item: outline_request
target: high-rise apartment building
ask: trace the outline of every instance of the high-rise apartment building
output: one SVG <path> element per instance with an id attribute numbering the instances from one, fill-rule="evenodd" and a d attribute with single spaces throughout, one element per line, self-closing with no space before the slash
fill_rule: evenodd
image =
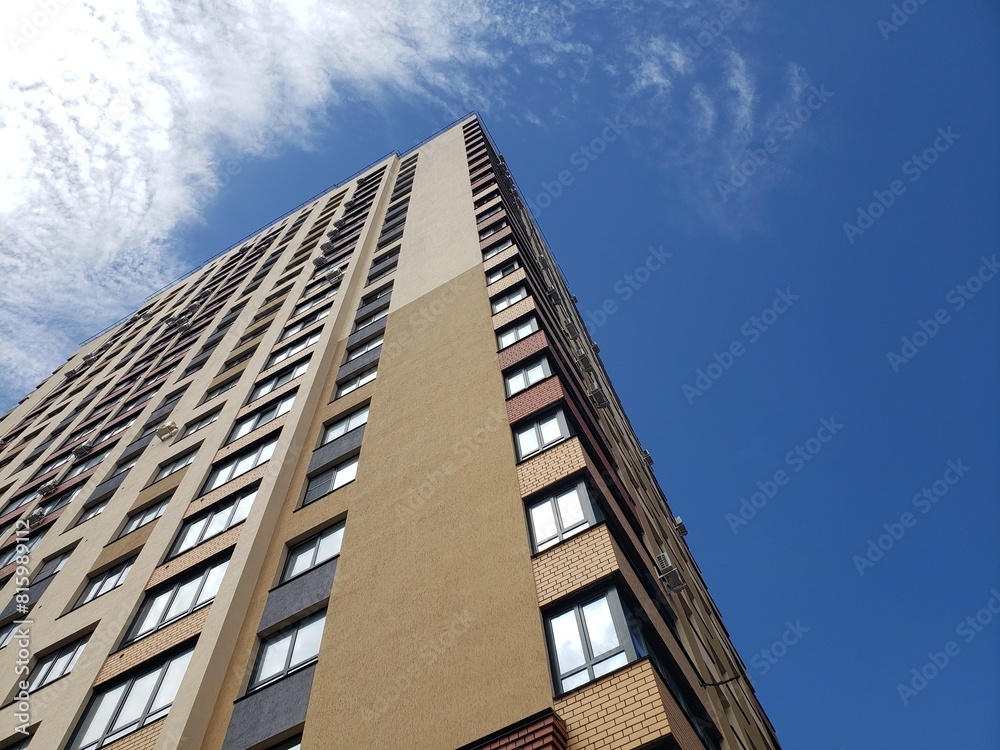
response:
<path id="1" fill-rule="evenodd" d="M 473 750 L 659 748 L 757 750 L 779 746 L 683 538 L 686 530 L 669 509 L 552 257 L 477 117 L 469 117 L 402 156 L 393 155 L 282 218 L 149 299 L 139 312 L 90 341 L 0 422 L 0 644 L 0 750 L 289 749 Z"/>

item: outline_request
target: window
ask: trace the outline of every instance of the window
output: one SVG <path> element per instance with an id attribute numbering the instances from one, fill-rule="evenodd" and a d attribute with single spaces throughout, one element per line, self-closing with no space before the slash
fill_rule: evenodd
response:
<path id="1" fill-rule="evenodd" d="M 512 305 L 528 297 L 527 288 L 523 285 L 519 285 L 502 294 L 492 300 L 492 310 L 494 314 L 498 313 L 506 309 Z"/>
<path id="2" fill-rule="evenodd" d="M 257 384 L 252 390 L 248 399 L 248 403 L 252 402 L 260 398 L 305 373 L 308 367 L 310 357 L 306 357 L 302 361 L 275 374 Z"/>
<path id="3" fill-rule="evenodd" d="M 57 573 L 64 567 L 73 550 L 68 550 L 45 561 L 32 581 L 32 585 L 51 577 Z"/>
<path id="4" fill-rule="evenodd" d="M 74 457 L 72 452 L 67 452 L 46 462 L 32 475 L 31 479 L 34 479 L 50 472 L 56 469 L 70 461 Z"/>
<path id="5" fill-rule="evenodd" d="M 158 502 L 143 509 L 137 511 L 130 515 L 118 538 L 120 538 L 157 519 L 162 515 L 169 501 L 169 497 Z"/>
<path id="6" fill-rule="evenodd" d="M 82 490 L 82 485 L 73 489 L 61 493 L 38 506 L 42 509 L 44 515 L 47 515 L 67 505 L 79 495 Z"/>
<path id="7" fill-rule="evenodd" d="M 108 454 L 111 450 L 106 450 L 85 458 L 84 460 L 73 465 L 70 470 L 63 479 L 63 481 L 73 478 L 97 466 Z"/>
<path id="8" fill-rule="evenodd" d="M 369 305 L 381 299 L 391 295 L 393 286 L 392 282 L 377 290 L 362 297 L 361 302 L 361 307 Z"/>
<path id="9" fill-rule="evenodd" d="M 44 536 L 46 530 L 44 529 L 27 537 L 27 539 L 12 544 L 5 549 L 0 554 L 0 568 L 4 567 L 12 562 L 21 554 L 27 555 L 30 551 L 34 549 Z M 22 548 L 20 554 L 18 547 Z"/>
<path id="10" fill-rule="evenodd" d="M 336 391 L 335 397 L 338 398 L 349 393 L 366 384 L 376 379 L 377 373 L 377 367 L 373 367 L 368 369 L 356 376 L 340 384 Z"/>
<path id="11" fill-rule="evenodd" d="M 16 497 L 9 501 L 0 512 L 0 516 L 4 516 L 13 511 L 26 505 L 34 499 L 37 495 L 36 491 L 32 491 Z"/>
<path id="12" fill-rule="evenodd" d="M 296 392 L 294 391 L 283 398 L 276 400 L 267 406 L 257 411 L 247 415 L 236 421 L 227 439 L 226 444 L 236 441 L 258 428 L 272 421 L 285 414 L 290 410 L 295 399 Z"/>
<path id="13" fill-rule="evenodd" d="M 552 375 L 552 370 L 547 357 L 544 356 L 505 375 L 505 381 L 507 396 L 510 397 Z"/>
<path id="14" fill-rule="evenodd" d="M 53 682 L 69 673 L 75 664 L 86 645 L 88 639 L 84 638 L 61 648 L 42 657 L 37 661 L 31 672 L 28 693 L 33 692 Z"/>
<path id="15" fill-rule="evenodd" d="M 486 260 L 497 255 L 513 245 L 513 240 L 511 237 L 507 237 L 502 240 L 486 248 L 483 252 L 483 259 Z"/>
<path id="16" fill-rule="evenodd" d="M 295 317 L 317 305 L 335 296 L 339 289 L 339 284 L 328 287 L 321 295 L 302 301 L 295 306 L 290 317 Z"/>
<path id="17" fill-rule="evenodd" d="M 380 335 L 348 351 L 345 363 L 352 361 L 373 350 L 381 346 L 384 341 L 384 336 Z"/>
<path id="18" fill-rule="evenodd" d="M 369 412 L 369 405 L 365 406 L 338 420 L 327 426 L 324 431 L 321 445 L 324 445 L 367 423 Z"/>
<path id="19" fill-rule="evenodd" d="M 135 559 L 133 557 L 89 579 L 87 584 L 77 603 L 77 607 L 84 605 L 120 586 L 124 581 Z"/>
<path id="20" fill-rule="evenodd" d="M 316 343 L 321 338 L 321 331 L 315 331 L 310 335 L 285 346 L 271 354 L 266 363 L 264 369 L 267 369 L 279 363 L 310 346 Z"/>
<path id="21" fill-rule="evenodd" d="M 289 337 L 298 333 L 306 328 L 327 317 L 330 313 L 332 305 L 327 305 L 284 329 L 280 336 L 279 341 L 283 341 Z"/>
<path id="22" fill-rule="evenodd" d="M 18 624 L 17 621 L 12 621 L 0 627 L 0 648 L 4 647 L 9 644 L 18 628 Z"/>
<path id="23" fill-rule="evenodd" d="M 185 520 L 170 551 L 169 557 L 174 557 L 222 533 L 244 521 L 247 517 L 257 493 L 257 487 L 248 490 L 244 490 L 211 506 L 206 512 L 200 513 Z"/>
<path id="24" fill-rule="evenodd" d="M 136 416 L 107 428 L 100 433 L 94 440 L 95 444 L 101 443 L 125 431 L 136 421 Z"/>
<path id="25" fill-rule="evenodd" d="M 239 476 L 268 461 L 276 448 L 278 441 L 278 436 L 274 435 L 265 442 L 250 447 L 226 459 L 213 467 L 200 494 L 204 494 L 217 488 L 234 478 Z"/>
<path id="26" fill-rule="evenodd" d="M 161 465 L 153 480 L 154 483 L 163 479 L 184 468 L 192 463 L 197 452 L 197 448 L 173 460 L 166 464 Z"/>
<path id="27" fill-rule="evenodd" d="M 174 699 L 193 652 L 193 646 L 150 669 L 136 672 L 122 681 L 98 687 L 66 750 L 96 750 L 166 715 Z"/>
<path id="28" fill-rule="evenodd" d="M 585 484 L 580 482 L 571 487 L 530 505 L 528 509 L 534 552 L 540 552 L 594 525 L 599 518 Z"/>
<path id="29" fill-rule="evenodd" d="M 514 258 L 487 272 L 486 279 L 488 285 L 492 284 L 517 270 L 520 266 L 518 259 Z"/>
<path id="30" fill-rule="evenodd" d="M 118 476 L 130 470 L 138 461 L 139 456 L 136 456 L 116 466 L 116 467 L 110 478 Z"/>
<path id="31" fill-rule="evenodd" d="M 224 363 L 222 370 L 220 372 L 225 372 L 252 358 L 256 351 L 256 346 Z"/>
<path id="32" fill-rule="evenodd" d="M 147 595 L 126 635 L 125 642 L 128 643 L 139 639 L 191 613 L 210 602 L 215 598 L 229 562 L 228 558 L 200 570 L 176 579 L 172 584 L 165 588 Z"/>
<path id="33" fill-rule="evenodd" d="M 228 380 L 218 385 L 207 391 L 204 400 L 206 402 L 218 396 L 232 388 L 239 382 L 239 376 Z"/>
<path id="34" fill-rule="evenodd" d="M 539 330 L 537 319 L 534 315 L 505 328 L 498 332 L 497 340 L 499 348 L 502 349 L 526 337 Z"/>
<path id="35" fill-rule="evenodd" d="M 568 423 L 562 410 L 560 409 L 525 425 L 518 427 L 515 431 L 515 437 L 519 459 L 522 460 L 549 447 L 571 435 Z"/>
<path id="36" fill-rule="evenodd" d="M 388 309 L 384 309 L 377 312 L 357 320 L 354 327 L 353 332 L 359 331 L 388 316 Z"/>
<path id="37" fill-rule="evenodd" d="M 344 530 L 344 523 L 340 523 L 325 530 L 319 534 L 291 548 L 288 555 L 281 577 L 281 583 L 285 582 L 338 556 L 340 552 Z"/>
<path id="38" fill-rule="evenodd" d="M 85 509 L 78 520 L 77 520 L 75 525 L 79 525 L 101 514 L 106 507 L 109 501 L 106 499 L 98 503 Z"/>
<path id="39" fill-rule="evenodd" d="M 222 409 L 217 409 L 188 424 L 185 428 L 181 436 L 183 438 L 188 436 L 200 430 L 216 421 Z"/>
<path id="40" fill-rule="evenodd" d="M 546 619 L 558 687 L 560 692 L 567 692 L 645 656 L 646 651 L 638 633 L 631 633 L 626 623 L 617 591 L 611 588 L 599 596 Z"/>
<path id="41" fill-rule="evenodd" d="M 480 241 L 484 240 L 496 233 L 507 227 L 508 223 L 506 219 L 503 219 L 480 231 L 479 236 Z"/>
<path id="42" fill-rule="evenodd" d="M 262 642 L 250 684 L 250 690 L 254 690 L 280 679 L 296 670 L 314 662 L 318 655 L 327 611 L 323 610 L 298 622 L 286 629 L 266 638 Z"/>
<path id="43" fill-rule="evenodd" d="M 304 499 L 303 505 L 308 505 L 323 496 L 341 487 L 355 479 L 359 460 L 359 456 L 355 456 L 338 465 L 320 473 L 309 479 Z"/>
<path id="44" fill-rule="evenodd" d="M 491 201 L 495 199 L 500 195 L 498 190 L 494 190 L 486 195 L 476 200 L 474 205 L 477 209 L 483 206 Z"/>
<path id="45" fill-rule="evenodd" d="M 156 394 L 156 389 L 153 389 L 148 392 L 137 397 L 127 402 L 119 411 L 119 413 L 125 413 L 152 399 Z"/>
<path id="46" fill-rule="evenodd" d="M 476 221 L 477 224 L 481 223 L 490 217 L 495 215 L 504 209 L 503 204 L 498 203 L 477 216 Z"/>

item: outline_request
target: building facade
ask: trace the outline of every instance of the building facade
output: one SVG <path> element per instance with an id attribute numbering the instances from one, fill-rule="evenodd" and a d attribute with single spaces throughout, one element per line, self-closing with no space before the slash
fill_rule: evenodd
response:
<path id="1" fill-rule="evenodd" d="M 466 750 L 656 748 L 757 750 L 779 746 L 684 540 L 685 529 L 666 503 L 554 261 L 477 116 L 471 116 L 403 155 L 392 155 L 292 212 L 149 299 L 135 315 L 94 338 L 0 421 L 0 691 L 0 748 L 261 750 L 303 748 Z"/>

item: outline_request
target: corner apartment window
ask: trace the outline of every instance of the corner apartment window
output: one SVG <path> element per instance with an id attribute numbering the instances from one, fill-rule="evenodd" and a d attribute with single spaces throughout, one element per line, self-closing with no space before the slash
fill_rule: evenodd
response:
<path id="1" fill-rule="evenodd" d="M 234 377 L 218 385 L 207 391 L 204 398 L 204 402 L 211 400 L 232 388 L 238 383 L 240 377 Z"/>
<path id="2" fill-rule="evenodd" d="M 281 583 L 285 582 L 338 556 L 340 552 L 344 530 L 344 522 L 331 527 L 290 549 L 281 577 Z"/>
<path id="3" fill-rule="evenodd" d="M 251 392 L 247 403 L 251 403 L 267 394 L 304 374 L 308 368 L 310 357 L 306 357 L 295 365 L 287 368 L 277 373 L 258 383 Z"/>
<path id="4" fill-rule="evenodd" d="M 586 486 L 582 481 L 569 488 L 564 489 L 540 501 L 530 504 L 528 508 L 533 546 L 535 552 L 540 552 L 594 525 L 601 518 L 595 508 Z"/>
<path id="5" fill-rule="evenodd" d="M 72 452 L 67 452 L 46 462 L 33 473 L 31 477 L 32 480 L 50 472 L 62 466 L 72 460 L 73 456 Z"/>
<path id="6" fill-rule="evenodd" d="M 73 478 L 95 467 L 103 461 L 110 451 L 109 449 L 87 457 L 82 461 L 74 464 L 63 479 L 64 482 L 69 479 Z"/>
<path id="7" fill-rule="evenodd" d="M 341 397 L 376 379 L 377 375 L 377 367 L 371 367 L 358 375 L 340 384 L 337 389 L 335 394 L 335 398 Z"/>
<path id="8" fill-rule="evenodd" d="M 525 338 L 535 332 L 539 330 L 538 322 L 536 317 L 532 315 L 525 319 L 504 328 L 499 331 L 497 335 L 498 347 L 502 349 Z"/>
<path id="9" fill-rule="evenodd" d="M 552 375 L 552 371 L 548 358 L 544 356 L 504 375 L 507 396 L 510 397 Z"/>
<path id="10" fill-rule="evenodd" d="M 2 648 L 9 644 L 19 626 L 16 620 L 8 623 L 0 627 L 0 648 Z"/>
<path id="11" fill-rule="evenodd" d="M 327 317 L 330 313 L 332 306 L 328 305 L 312 313 L 295 323 L 285 328 L 280 335 L 279 341 L 283 341 L 289 337 L 298 333 L 306 328 Z"/>
<path id="12" fill-rule="evenodd" d="M 491 305 L 493 314 L 499 313 L 512 305 L 528 297 L 527 288 L 523 285 L 519 285 L 493 299 Z"/>
<path id="13" fill-rule="evenodd" d="M 276 434 L 264 442 L 249 447 L 214 465 L 202 489 L 201 494 L 205 494 L 221 486 L 231 480 L 248 472 L 269 460 L 278 443 L 278 435 Z"/>
<path id="14" fill-rule="evenodd" d="M 391 295 L 393 287 L 392 281 L 390 283 L 383 287 L 362 297 L 361 302 L 361 308 Z"/>
<path id="15" fill-rule="evenodd" d="M 32 581 L 32 585 L 51 577 L 57 574 L 65 565 L 73 551 L 68 550 L 51 558 L 44 562 L 40 568 Z"/>
<path id="16" fill-rule="evenodd" d="M 523 460 L 569 437 L 571 433 L 569 426 L 563 411 L 559 409 L 515 429 L 515 438 L 519 459 Z"/>
<path id="17" fill-rule="evenodd" d="M 31 671 L 28 693 L 33 692 L 53 682 L 69 673 L 75 664 L 86 645 L 88 639 L 84 638 L 50 653 L 40 658 Z"/>
<path id="18" fill-rule="evenodd" d="M 319 341 L 321 335 L 321 331 L 315 331 L 310 335 L 285 346 L 271 354 L 266 363 L 264 369 L 268 369 L 294 355 Z"/>
<path id="19" fill-rule="evenodd" d="M 514 258 L 491 270 L 486 275 L 486 279 L 487 285 L 492 284 L 517 270 L 520 266 L 518 259 Z"/>
<path id="20" fill-rule="evenodd" d="M 122 530 L 118 536 L 120 538 L 157 519 L 162 515 L 170 499 L 166 498 L 159 502 L 130 514 L 126 523 Z"/>
<path id="21" fill-rule="evenodd" d="M 118 464 L 109 478 L 116 477 L 127 472 L 133 468 L 138 461 L 138 455 L 120 464 Z"/>
<path id="22" fill-rule="evenodd" d="M 355 323 L 352 333 L 359 331 L 388 316 L 388 309 L 384 309 L 362 318 Z"/>
<path id="23" fill-rule="evenodd" d="M 368 420 L 369 410 L 369 405 L 365 406 L 338 420 L 327 426 L 324 431 L 321 445 L 325 445 L 353 430 L 366 424 Z"/>
<path id="24" fill-rule="evenodd" d="M 618 593 L 615 588 L 610 588 L 598 597 L 585 601 L 557 614 L 545 617 L 552 652 L 557 684 L 561 692 L 567 692 L 645 656 L 646 652 L 638 633 L 631 633 L 626 623 Z"/>
<path id="25" fill-rule="evenodd" d="M 211 602 L 216 596 L 229 562 L 228 558 L 200 570 L 180 577 L 165 588 L 147 595 L 125 639 L 126 644 L 137 640 L 178 620 Z"/>
<path id="26" fill-rule="evenodd" d="M 98 688 L 88 707 L 66 750 L 96 750 L 166 715 L 173 702 L 193 652 L 193 647 L 171 657 L 153 668 L 134 672 L 123 680 Z"/>
<path id="27" fill-rule="evenodd" d="M 76 605 L 79 607 L 113 590 L 123 583 L 135 559 L 132 557 L 89 579 L 87 584 Z"/>
<path id="28" fill-rule="evenodd" d="M 323 610 L 294 624 L 286 629 L 266 638 L 262 641 L 257 661 L 250 684 L 250 690 L 254 690 L 274 682 L 315 661 L 318 655 L 327 611 Z"/>
<path id="29" fill-rule="evenodd" d="M 207 510 L 185 520 L 169 553 L 171 558 L 183 553 L 243 522 L 247 517 L 257 494 L 257 487 L 248 490 L 244 490 L 213 505 Z"/>
<path id="30" fill-rule="evenodd" d="M 207 414 L 188 424 L 185 428 L 181 436 L 183 438 L 188 436 L 215 422 L 221 412 L 221 408 Z"/>
<path id="31" fill-rule="evenodd" d="M 77 526 L 101 514 L 108 504 L 109 500 L 106 499 L 85 509 L 84 511 L 74 525 Z"/>
<path id="32" fill-rule="evenodd" d="M 512 247 L 514 243 L 512 237 L 507 237 L 502 240 L 491 245 L 483 250 L 482 256 L 484 261 L 497 255 L 510 247 Z"/>
<path id="33" fill-rule="evenodd" d="M 197 448 L 161 466 L 154 477 L 153 482 L 159 481 L 184 468 L 192 463 L 197 452 Z"/>
<path id="34" fill-rule="evenodd" d="M 384 343 L 384 336 L 381 335 L 352 349 L 348 350 L 345 362 L 350 362 L 379 347 Z"/>
<path id="35" fill-rule="evenodd" d="M 296 393 L 293 392 L 259 410 L 249 414 L 236 421 L 227 439 L 226 444 L 236 441 L 260 427 L 287 413 L 291 408 L 294 402 Z"/>
<path id="36" fill-rule="evenodd" d="M 356 478 L 359 457 L 355 456 L 338 465 L 320 473 L 309 479 L 304 499 L 303 505 L 307 505 L 352 481 Z"/>
<path id="37" fill-rule="evenodd" d="M 0 553 L 0 569 L 14 561 L 19 555 L 19 546 L 21 549 L 21 553 L 26 554 L 33 550 L 45 535 L 46 529 L 42 530 L 29 536 L 22 542 L 12 544 Z"/>
<path id="38" fill-rule="evenodd" d="M 100 433 L 94 440 L 95 444 L 99 444 L 125 431 L 136 421 L 136 416 L 129 419 L 109 427 Z"/>

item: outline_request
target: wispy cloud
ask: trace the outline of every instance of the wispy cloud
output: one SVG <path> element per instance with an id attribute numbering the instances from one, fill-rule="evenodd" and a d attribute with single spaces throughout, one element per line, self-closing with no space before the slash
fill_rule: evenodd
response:
<path id="1" fill-rule="evenodd" d="M 79 341 L 136 308 L 144 297 L 184 271 L 170 240 L 179 227 L 195 220 L 221 184 L 222 164 L 230 158 L 276 154 L 290 144 L 309 145 L 321 118 L 358 97 L 384 103 L 400 97 L 430 101 L 449 117 L 476 108 L 537 128 L 545 119 L 571 117 L 586 105 L 588 87 L 621 82 L 622 105 L 634 120 L 674 131 L 669 142 L 663 138 L 665 159 L 686 163 L 692 180 L 706 182 L 748 143 L 767 103 L 756 74 L 735 40 L 750 25 L 753 9 L 740 11 L 718 36 L 701 37 L 706 22 L 718 17 L 722 5 L 706 0 L 663 1 L 599 0 L 540 4 L 499 0 L 338 0 L 253 0 L 204 4 L 190 0 L 121 0 L 111 3 L 11 0 L 0 26 L 0 67 L 7 75 L 0 111 L 0 332 L 0 403 L 17 398 L 69 354 Z"/>

